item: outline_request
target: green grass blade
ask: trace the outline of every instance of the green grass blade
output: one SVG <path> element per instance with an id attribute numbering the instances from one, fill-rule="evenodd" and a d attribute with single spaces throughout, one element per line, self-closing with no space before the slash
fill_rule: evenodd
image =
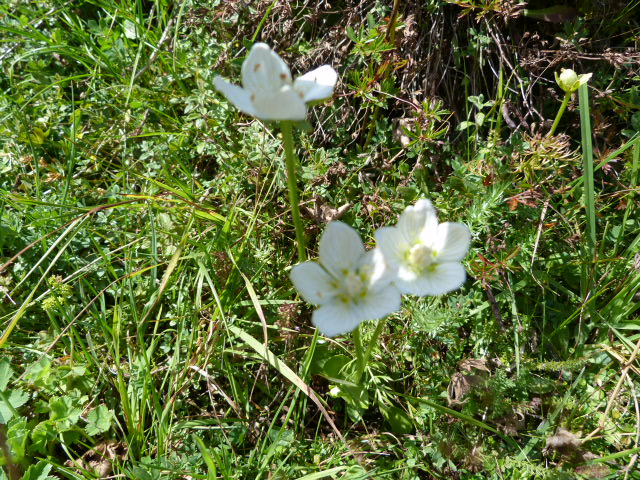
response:
<path id="1" fill-rule="evenodd" d="M 287 365 L 283 362 L 273 353 L 257 340 L 243 330 L 230 324 L 227 328 L 237 337 L 243 341 L 282 375 L 310 398 L 317 406 L 338 437 L 344 441 L 344 438 L 314 390 L 309 386 Z"/>
<path id="2" fill-rule="evenodd" d="M 593 255 L 596 241 L 595 201 L 594 178 L 593 153 L 592 144 L 592 135 L 589 108 L 588 86 L 584 83 L 579 90 L 580 113 L 581 133 L 582 140 L 584 191 L 584 201 L 587 218 L 587 230 L 590 249 Z"/>
<path id="3" fill-rule="evenodd" d="M 206 464 L 208 469 L 207 476 L 207 480 L 216 480 L 217 476 L 217 471 L 214 459 L 212 457 L 209 450 L 201 439 L 195 435 L 192 436 L 198 446 L 199 449 Z"/>

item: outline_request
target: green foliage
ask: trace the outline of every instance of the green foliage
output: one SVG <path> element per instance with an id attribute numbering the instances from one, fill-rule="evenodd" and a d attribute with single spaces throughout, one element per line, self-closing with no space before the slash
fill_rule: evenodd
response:
<path id="1" fill-rule="evenodd" d="M 623 471 L 635 478 L 638 308 L 640 227 L 637 200 L 640 159 L 640 79 L 633 70 L 639 2 L 577 2 L 573 8 L 531 1 L 526 10 L 498 1 L 451 1 L 391 2 L 194 2 L 4 2 L 0 7 L 0 139 L 0 454 L 4 478 L 260 479 L 373 478 L 575 478 Z M 332 101 L 314 107 L 306 129 L 294 129 L 298 149 L 302 212 L 310 255 L 327 221 L 337 217 L 358 229 L 371 246 L 375 228 L 393 223 L 404 208 L 425 195 L 437 206 L 441 220 L 466 222 L 474 236 L 464 288 L 443 297 L 405 300 L 402 311 L 388 320 L 360 383 L 354 380 L 356 363 L 350 339 L 315 339 L 307 304 L 298 302 L 287 275 L 296 255 L 281 140 L 272 128 L 239 113 L 212 88 L 215 75 L 238 79 L 245 49 L 259 39 L 270 43 L 299 74 L 323 63 L 336 65 L 342 80 Z M 563 98 L 553 74 L 562 67 L 589 73 L 591 130 L 581 133 L 578 98 L 571 97 L 553 136 L 547 135 Z M 569 455 L 549 442 L 561 427 L 585 442 Z M 581 158 L 581 137 L 593 136 L 592 151 Z M 310 386 L 336 429 L 304 391 Z M 363 325 L 363 344 L 367 347 L 376 324 Z"/>

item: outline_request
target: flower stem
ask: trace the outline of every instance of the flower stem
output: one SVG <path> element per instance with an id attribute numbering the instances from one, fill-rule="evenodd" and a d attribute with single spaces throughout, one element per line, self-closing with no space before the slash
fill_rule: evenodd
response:
<path id="1" fill-rule="evenodd" d="M 283 137 L 287 174 L 289 197 L 295 229 L 296 235 L 299 262 L 304 262 L 306 258 L 304 231 L 300 214 L 296 177 L 296 159 L 294 151 L 293 135 L 292 130 L 292 122 L 288 121 L 282 121 L 280 125 Z"/>
<path id="2" fill-rule="evenodd" d="M 369 342 L 367 349 L 363 352 L 362 342 L 360 335 L 360 327 L 358 326 L 353 332 L 353 337 L 356 349 L 357 361 L 357 368 L 355 378 L 355 383 L 359 384 L 369 359 L 381 333 L 385 325 L 386 318 L 378 321 L 374 332 Z"/>
<path id="3" fill-rule="evenodd" d="M 554 133 L 565 110 L 570 100 L 571 96 L 571 92 L 566 92 L 562 103 L 558 112 L 556 116 L 553 124 L 547 136 L 549 137 L 553 136 Z"/>
<path id="4" fill-rule="evenodd" d="M 355 383 L 359 383 L 361 377 L 363 372 L 366 365 L 364 358 L 364 354 L 360 332 L 360 324 L 352 331 L 352 335 L 355 347 L 356 353 L 356 374 Z"/>

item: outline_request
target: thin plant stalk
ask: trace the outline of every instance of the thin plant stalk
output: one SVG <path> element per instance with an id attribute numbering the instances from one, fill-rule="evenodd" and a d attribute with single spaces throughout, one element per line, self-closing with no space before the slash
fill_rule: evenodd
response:
<path id="1" fill-rule="evenodd" d="M 291 121 L 282 121 L 280 126 L 282 131 L 285 155 L 289 196 L 296 236 L 298 255 L 299 262 L 304 262 L 306 258 L 304 231 L 300 214 L 299 205 L 299 201 L 296 178 L 296 159 L 294 151 L 294 147 L 292 125 Z"/>
<path id="2" fill-rule="evenodd" d="M 355 378 L 355 383 L 359 384 L 369 359 L 381 333 L 385 325 L 385 319 L 382 319 L 377 322 L 376 328 L 368 344 L 366 351 L 363 351 L 360 333 L 360 325 L 353 332 L 354 341 L 356 348 L 357 362 L 357 366 Z"/>
<path id="3" fill-rule="evenodd" d="M 553 136 L 563 114 L 570 100 L 571 96 L 571 92 L 566 92 L 562 103 L 553 123 L 552 127 L 547 136 Z"/>

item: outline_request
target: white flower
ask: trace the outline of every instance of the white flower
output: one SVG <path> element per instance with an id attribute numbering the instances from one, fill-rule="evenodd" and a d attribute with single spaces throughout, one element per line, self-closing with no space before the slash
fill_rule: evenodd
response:
<path id="1" fill-rule="evenodd" d="M 464 268 L 460 263 L 467 253 L 470 243 L 470 230 L 462 223 L 438 223 L 436 211 L 429 200 L 421 199 L 413 206 L 407 207 L 400 217 L 396 227 L 381 227 L 375 234 L 378 247 L 382 252 L 389 265 L 396 270 L 395 283 L 401 292 L 420 296 L 429 295 L 440 295 L 459 288 L 465 282 L 466 274 Z"/>
<path id="2" fill-rule="evenodd" d="M 293 267 L 291 274 L 291 280 L 302 296 L 307 302 L 320 305 L 312 314 L 312 323 L 326 336 L 331 337 L 351 331 L 365 320 L 379 319 L 399 309 L 401 302 L 400 292 L 393 286 L 384 257 L 378 249 L 365 252 L 364 246 L 357 232 L 342 222 L 335 221 L 329 223 L 319 242 L 319 263 L 308 261 Z"/>
<path id="3" fill-rule="evenodd" d="M 218 76 L 214 78 L 214 86 L 226 96 L 228 100 L 244 113 L 265 120 L 303 120 L 306 116 L 306 102 L 325 99 L 331 96 L 337 80 L 337 74 L 331 66 L 324 65 L 299 77 L 293 83 L 289 68 L 279 55 L 272 51 L 269 46 L 263 43 L 255 43 L 242 66 L 242 87 L 232 84 Z"/>
<path id="4" fill-rule="evenodd" d="M 566 69 L 562 68 L 559 76 L 557 72 L 555 72 L 555 76 L 557 84 L 567 93 L 571 93 L 577 90 L 582 85 L 586 83 L 592 77 L 592 73 L 577 75 L 576 72 L 570 69 Z"/>

